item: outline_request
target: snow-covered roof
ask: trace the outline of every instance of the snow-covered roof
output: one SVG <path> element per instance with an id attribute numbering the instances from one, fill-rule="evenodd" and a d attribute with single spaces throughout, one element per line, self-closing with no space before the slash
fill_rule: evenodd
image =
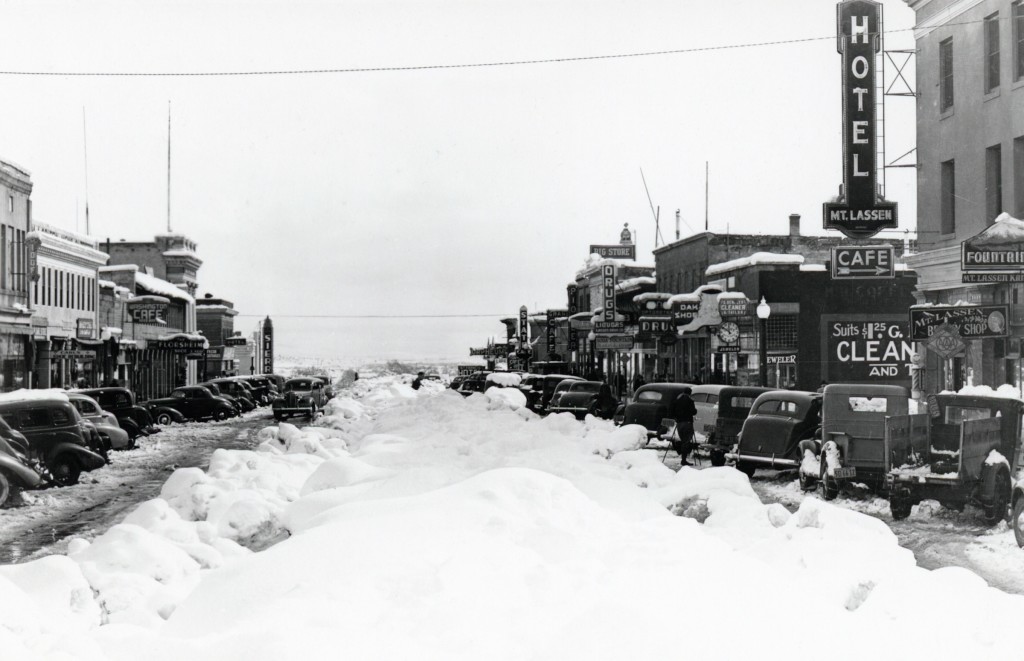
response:
<path id="1" fill-rule="evenodd" d="M 822 264 L 801 264 L 799 268 L 800 272 L 823 272 L 827 271 L 826 265 Z"/>
<path id="2" fill-rule="evenodd" d="M 98 269 L 100 273 L 105 273 L 127 271 L 131 271 L 135 272 L 139 270 L 138 266 L 134 264 L 121 264 L 117 265 L 113 265 L 103 266 Z"/>
<path id="3" fill-rule="evenodd" d="M 662 302 L 670 298 L 672 294 L 665 292 L 648 292 L 634 296 L 633 301 L 637 303 L 644 303 L 650 301 Z"/>
<path id="4" fill-rule="evenodd" d="M 805 258 L 801 255 L 782 254 L 763 252 L 759 252 L 745 257 L 709 265 L 705 273 L 710 276 L 754 265 L 782 265 L 803 264 Z"/>
<path id="5" fill-rule="evenodd" d="M 978 246 L 992 246 L 1024 243 L 1024 221 L 1014 218 L 1004 211 L 995 220 L 993 224 L 977 235 L 967 240 L 968 244 L 973 247 Z"/>
<path id="6" fill-rule="evenodd" d="M 618 283 L 615 287 L 616 291 L 625 292 L 631 289 L 639 288 L 644 285 L 656 285 L 656 278 L 644 276 L 639 277 L 629 278 Z"/>
<path id="7" fill-rule="evenodd" d="M 185 249 L 173 249 L 162 252 L 162 255 L 168 257 L 188 257 L 200 262 L 202 261 L 194 251 Z"/>
<path id="8" fill-rule="evenodd" d="M 171 298 L 175 298 L 190 303 L 194 303 L 194 299 L 190 295 L 171 283 L 142 272 L 136 272 L 135 277 L 136 284 L 153 293 Z"/>
<path id="9" fill-rule="evenodd" d="M 706 293 L 722 293 L 722 287 L 715 285 L 702 285 L 692 292 L 673 295 L 669 299 L 664 302 L 663 307 L 670 310 L 675 304 L 682 303 L 699 302 L 702 295 Z"/>

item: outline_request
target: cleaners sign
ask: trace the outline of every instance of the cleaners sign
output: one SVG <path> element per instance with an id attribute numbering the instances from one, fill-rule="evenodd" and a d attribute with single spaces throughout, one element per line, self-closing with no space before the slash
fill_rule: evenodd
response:
<path id="1" fill-rule="evenodd" d="M 910 367 L 915 348 L 910 340 L 906 321 L 874 315 L 824 315 L 822 319 L 823 351 L 826 357 L 826 373 L 824 377 L 828 382 L 853 383 L 871 382 L 883 377 L 887 382 L 910 386 Z"/>
<path id="2" fill-rule="evenodd" d="M 881 29 L 882 9 L 879 3 L 868 0 L 851 0 L 837 4 L 837 48 L 842 57 L 843 143 L 843 181 L 842 192 L 837 200 L 823 204 L 824 228 L 838 230 L 850 238 L 865 238 L 873 236 L 883 229 L 897 227 L 897 204 L 880 199 L 877 188 L 876 81 L 876 57 L 881 49 Z"/>

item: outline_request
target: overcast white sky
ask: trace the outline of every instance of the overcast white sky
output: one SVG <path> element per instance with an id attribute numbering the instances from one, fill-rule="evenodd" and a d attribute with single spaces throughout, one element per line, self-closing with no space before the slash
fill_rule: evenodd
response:
<path id="1" fill-rule="evenodd" d="M 173 119 L 171 227 L 199 242 L 201 291 L 232 299 L 243 314 L 272 315 L 279 332 L 278 351 L 312 355 L 457 357 L 504 329 L 491 316 L 451 322 L 304 321 L 286 315 L 514 314 L 519 306 L 564 307 L 565 289 L 593 243 L 614 243 L 625 221 L 638 230 L 641 260 L 653 264 L 654 223 L 640 176 L 642 167 L 667 240 L 674 237 L 674 209 L 682 209 L 684 236 L 704 228 L 704 161 L 710 161 L 710 229 L 714 231 L 785 233 L 789 213 L 802 213 L 804 233 L 821 233 L 821 204 L 841 183 L 840 62 L 835 43 L 835 2 L 819 0 L 739 1 L 425 1 L 410 2 L 4 2 L 0 70 L 64 72 L 189 72 L 400 67 L 581 57 L 802 40 L 787 44 L 637 57 L 514 66 L 241 77 L 72 77 L 0 75 L 0 156 L 32 171 L 35 219 L 84 232 L 83 107 L 88 125 L 88 196 L 93 236 L 141 241 L 167 229 L 167 109 L 171 100 Z M 914 147 L 913 100 L 890 97 L 887 107 L 888 160 Z M 913 48 L 913 12 L 901 1 L 885 1 L 886 49 Z M 888 197 L 900 203 L 901 228 L 914 227 L 914 170 L 889 171 Z M 238 317 L 235 328 L 250 332 L 256 317 Z"/>

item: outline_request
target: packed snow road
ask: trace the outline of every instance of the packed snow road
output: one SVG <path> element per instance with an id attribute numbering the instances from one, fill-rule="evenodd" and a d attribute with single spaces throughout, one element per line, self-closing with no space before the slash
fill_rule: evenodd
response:
<path id="1" fill-rule="evenodd" d="M 982 524 L 980 512 L 968 506 L 962 513 L 947 509 L 932 501 L 927 501 L 913 508 L 911 516 L 907 520 L 893 521 L 888 501 L 865 490 L 861 492 L 845 492 L 832 504 L 876 517 L 885 522 L 897 537 L 901 546 L 912 551 L 919 566 L 929 570 L 947 567 L 963 567 L 979 575 L 990 585 L 1010 593 L 1024 595 L 1024 550 L 1018 548 L 1012 532 L 1005 522 L 992 527 Z M 794 471 L 759 470 L 750 481 L 754 491 L 764 503 L 779 503 L 794 512 L 805 498 L 821 498 L 820 491 L 805 493 L 800 488 Z M 679 469 L 678 455 L 670 451 L 663 461 L 672 468 Z"/>
<path id="2" fill-rule="evenodd" d="M 213 452 L 218 448 L 239 449 L 252 447 L 257 431 L 273 422 L 268 409 L 259 409 L 241 417 L 226 421 L 168 425 L 158 434 L 140 439 L 137 449 L 123 452 L 112 452 L 110 464 L 98 470 L 82 474 L 79 485 L 28 492 L 22 494 L 23 504 L 0 510 L 0 564 L 16 563 L 63 550 L 72 536 L 91 537 L 108 529 L 139 503 L 156 497 L 173 469 L 193 466 L 205 469 Z"/>

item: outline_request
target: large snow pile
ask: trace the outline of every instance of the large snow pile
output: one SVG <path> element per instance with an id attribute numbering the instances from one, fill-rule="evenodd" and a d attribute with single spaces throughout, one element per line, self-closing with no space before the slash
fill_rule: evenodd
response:
<path id="1" fill-rule="evenodd" d="M 730 468 L 669 470 L 645 444 L 645 429 L 563 414 L 541 418 L 506 398 L 509 388 L 465 397 L 437 387 L 413 391 L 398 378 L 362 379 L 332 402 L 313 426 L 300 429 L 286 423 L 262 430 L 256 451 L 217 451 L 207 472 L 184 468 L 173 473 L 161 493 L 96 540 L 72 542 L 67 555 L 0 568 L 0 650 L 11 659 L 381 659 L 736 659 L 819 651 L 831 658 L 1015 658 L 1018 645 L 1010 633 L 1024 617 L 1024 599 L 998 592 L 966 570 L 923 571 L 881 521 L 808 497 L 795 513 L 759 501 L 745 476 Z"/>

